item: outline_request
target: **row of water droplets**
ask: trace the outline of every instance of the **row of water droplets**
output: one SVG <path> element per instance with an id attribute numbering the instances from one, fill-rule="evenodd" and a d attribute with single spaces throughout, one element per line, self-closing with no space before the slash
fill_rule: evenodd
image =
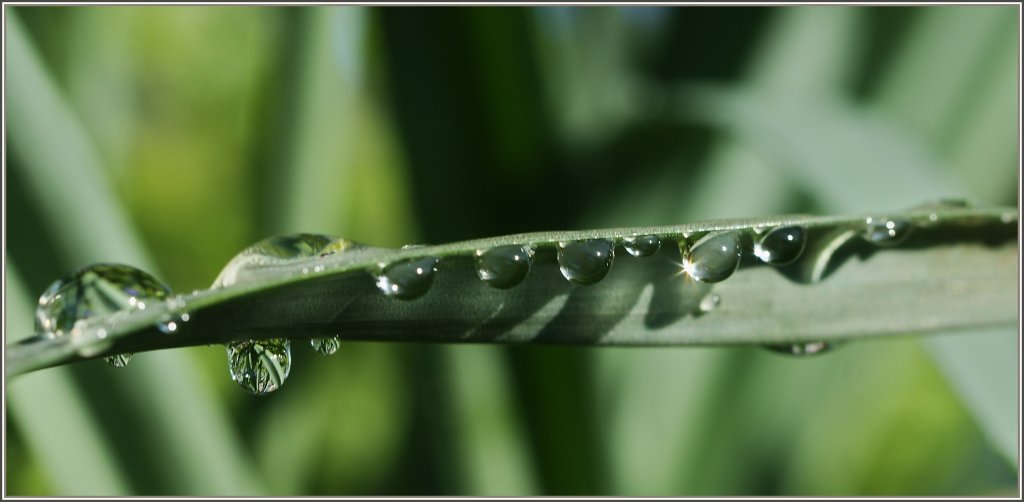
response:
<path id="1" fill-rule="evenodd" d="M 173 336 L 190 320 L 186 300 L 148 273 L 126 264 L 96 264 L 79 270 L 55 282 L 40 296 L 35 319 L 36 331 L 50 337 L 74 336 L 87 319 L 110 315 L 110 330 L 130 311 L 143 310 L 157 302 L 167 302 L 167 312 L 155 326 L 163 333 Z M 214 288 L 235 285 L 253 277 L 253 273 L 270 267 L 372 248 L 346 240 L 315 234 L 295 234 L 268 238 L 242 251 L 227 264 L 214 283 Z M 557 242 L 557 262 L 564 278 L 578 285 L 592 285 L 602 280 L 613 266 L 617 242 L 633 257 L 648 257 L 657 253 L 664 242 L 657 235 L 649 234 L 612 239 L 599 238 Z M 291 341 L 287 338 L 236 341 L 226 345 L 231 379 L 249 392 L 263 395 L 279 388 L 287 378 L 291 367 Z M 686 237 L 678 241 L 683 259 L 681 266 L 688 276 L 700 282 L 713 283 L 725 280 L 738 268 L 742 255 L 744 230 L 726 230 L 706 232 L 691 245 Z M 475 267 L 481 282 L 500 290 L 514 287 L 526 278 L 533 262 L 534 247 L 515 244 L 475 251 Z M 420 257 L 379 265 L 374 277 L 378 290 L 386 296 L 409 300 L 422 296 L 430 289 L 440 258 Z M 799 226 L 783 226 L 755 231 L 754 254 L 761 262 L 776 266 L 788 265 L 800 258 L 806 245 L 806 230 Z M 909 222 L 885 218 L 867 218 L 861 233 L 862 238 L 878 246 L 891 246 L 903 241 L 913 228 Z M 833 346 L 825 341 L 804 344 L 769 346 L 773 350 L 798 355 L 822 353 Z M 341 344 L 338 334 L 326 333 L 309 341 L 313 349 L 326 356 L 335 353 Z M 722 302 L 718 295 L 710 294 L 700 302 L 701 312 L 711 312 Z M 126 367 L 133 354 L 124 353 L 105 357 L 106 362 L 116 367 Z M 324 265 L 312 265 L 313 273 L 323 272 Z M 107 330 L 101 327 L 96 336 L 104 338 Z M 310 267 L 303 267 L 303 275 L 310 272 Z"/>

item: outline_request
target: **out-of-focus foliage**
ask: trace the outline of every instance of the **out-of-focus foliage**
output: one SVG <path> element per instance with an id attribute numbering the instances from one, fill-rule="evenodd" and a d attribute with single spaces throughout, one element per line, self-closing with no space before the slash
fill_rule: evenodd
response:
<path id="1" fill-rule="evenodd" d="M 159 276 L 178 292 L 208 286 L 234 253 L 269 234 L 317 231 L 382 246 L 447 241 L 525 231 L 620 225 L 659 225 L 704 218 L 906 207 L 931 198 L 963 195 L 985 204 L 1017 204 L 1017 9 L 990 7 L 532 8 L 6 7 L 5 37 L 22 34 L 29 64 L 39 67 L 58 108 L 80 131 L 99 162 L 96 184 L 114 195 L 74 209 L 83 214 L 128 214 L 124 238 L 144 243 Z M 350 343 L 328 359 L 297 345 L 288 385 L 264 399 L 251 397 L 230 381 L 221 347 L 178 350 L 173 365 L 154 353 L 139 354 L 123 372 L 93 362 L 51 372 L 49 380 L 10 382 L 5 440 L 8 494 L 262 494 L 1009 495 L 1017 483 L 1014 386 L 984 355 L 1015 350 L 1012 333 L 967 348 L 929 347 L 914 338 L 854 344 L 817 358 L 795 359 L 752 349 L 601 349 L 402 346 Z M 90 188 L 38 186 L 32 148 L 67 154 L 64 138 L 40 133 L 9 139 L 6 155 L 8 234 L 6 308 L 27 322 L 24 310 L 47 285 L 109 243 L 69 240 L 49 194 Z M 56 443 L 46 432 L 61 422 L 77 433 Z M 21 105 L 30 111 L 49 96 L 41 85 Z M 212 423 L 185 435 L 178 423 Z M 993 391 L 980 398 L 961 398 L 979 388 Z M 693 102 L 707 91 L 721 99 Z M 65 172 L 81 173 L 71 156 Z"/>

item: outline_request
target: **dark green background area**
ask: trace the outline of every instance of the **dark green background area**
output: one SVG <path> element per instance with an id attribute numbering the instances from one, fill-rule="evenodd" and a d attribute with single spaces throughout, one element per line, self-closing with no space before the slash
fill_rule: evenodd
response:
<path id="1" fill-rule="evenodd" d="M 161 277 L 176 292 L 207 287 L 236 252 L 269 235 L 315 231 L 380 246 L 445 242 L 519 232 L 627 225 L 661 225 L 708 218 L 902 209 L 937 197 L 963 196 L 982 204 L 1017 205 L 1017 9 L 1010 7 L 725 7 L 535 8 L 6 7 L 8 27 L 17 22 L 61 99 L 101 158 L 103 183 Z M 931 346 L 914 337 L 852 344 L 816 358 L 792 358 L 758 349 L 598 349 L 347 343 L 331 358 L 295 343 L 291 376 L 279 392 L 252 398 L 229 380 L 223 347 L 183 348 L 157 373 L 157 354 L 138 354 L 125 371 L 95 361 L 53 370 L 77 398 L 12 393 L 7 401 L 6 474 L 8 495 L 1013 495 L 1018 469 L 991 440 L 992 433 Z M 7 249 L 8 293 L 31 303 L 51 281 L 86 263 L 46 207 L 54 202 L 31 181 L 27 147 L 64 149 L 63 137 L 37 137 L 6 144 Z M 45 427 L 62 424 L 62 416 L 83 419 L 82 443 L 48 444 Z M 719 101 L 690 101 L 697 86 L 754 103 L 738 111 Z M 210 426 L 184 430 L 174 425 L 184 416 Z M 202 445 L 216 445 L 217 458 L 204 457 Z M 82 458 L 70 469 L 53 458 Z"/>

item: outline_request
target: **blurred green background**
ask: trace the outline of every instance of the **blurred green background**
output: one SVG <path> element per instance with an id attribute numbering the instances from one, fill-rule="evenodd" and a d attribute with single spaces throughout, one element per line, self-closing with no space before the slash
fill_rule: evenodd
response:
<path id="1" fill-rule="evenodd" d="M 269 235 L 302 231 L 325 233 L 380 246 L 443 242 L 527 231 L 676 223 L 705 218 L 892 210 L 947 196 L 965 196 L 983 204 L 1017 205 L 1018 8 L 990 7 L 542 8 L 6 7 L 7 147 L 6 343 L 29 334 L 34 300 L 52 280 L 95 261 L 120 261 L 148 269 L 178 292 L 208 287 L 235 252 Z M 280 392 L 252 398 L 229 380 L 223 347 L 204 347 L 140 354 L 122 371 L 96 361 L 42 371 L 6 383 L 6 486 L 8 495 L 173 494 L 208 495 L 532 495 L 1011 495 L 1017 493 L 1017 344 L 1012 332 L 923 338 L 908 337 L 852 344 L 819 358 L 790 358 L 758 349 L 598 349 L 349 343 L 329 358 L 296 343 L 291 377 Z"/>

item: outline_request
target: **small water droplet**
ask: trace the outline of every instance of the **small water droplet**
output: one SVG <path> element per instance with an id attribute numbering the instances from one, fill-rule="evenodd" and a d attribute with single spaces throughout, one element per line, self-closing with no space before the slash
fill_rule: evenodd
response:
<path id="1" fill-rule="evenodd" d="M 129 353 L 124 353 L 106 357 L 103 359 L 106 363 L 115 368 L 122 368 L 126 367 L 132 358 L 133 354 Z"/>
<path id="2" fill-rule="evenodd" d="M 338 350 L 341 344 L 340 336 L 335 335 L 333 336 L 314 338 L 310 339 L 310 344 L 315 351 L 323 355 L 332 355 Z"/>
<path id="3" fill-rule="evenodd" d="M 623 238 L 623 248 L 631 255 L 637 257 L 645 257 L 654 255 L 660 248 L 661 243 L 659 237 L 655 235 L 642 235 Z"/>
<path id="4" fill-rule="evenodd" d="M 231 378 L 242 388 L 256 395 L 262 395 L 272 392 L 280 387 L 285 381 L 289 375 L 291 362 L 290 349 L 291 343 L 289 339 L 267 339 L 265 340 L 250 340 L 230 343 L 227 347 L 227 354 Z"/>
<path id="5" fill-rule="evenodd" d="M 869 218 L 866 219 L 866 227 L 862 237 L 866 240 L 880 247 L 887 247 L 894 246 L 902 242 L 908 237 L 912 230 L 912 225 L 907 221 L 884 218 Z"/>
<path id="6" fill-rule="evenodd" d="M 178 329 L 178 324 L 171 316 L 167 316 L 166 320 L 161 321 L 157 325 L 158 330 L 165 334 L 171 334 L 175 333 Z"/>
<path id="7" fill-rule="evenodd" d="M 788 226 L 775 228 L 763 236 L 754 246 L 754 254 L 763 262 L 774 265 L 784 265 L 792 263 L 800 257 L 804 250 L 806 242 L 806 231 L 800 226 Z"/>
<path id="8" fill-rule="evenodd" d="M 477 250 L 475 263 L 478 276 L 481 280 L 490 286 L 500 289 L 511 288 L 524 280 L 530 269 L 534 253 L 528 246 L 510 245 L 492 248 L 488 250 Z"/>
<path id="9" fill-rule="evenodd" d="M 708 313 L 718 308 L 721 302 L 721 297 L 717 294 L 710 294 L 701 299 L 699 306 L 699 308 L 702 313 Z"/>
<path id="10" fill-rule="evenodd" d="M 1010 212 L 1006 212 L 1001 215 L 1001 221 L 1004 223 L 1012 223 L 1017 221 L 1018 217 L 1017 213 Z"/>
<path id="11" fill-rule="evenodd" d="M 741 234 L 737 231 L 709 233 L 697 241 L 689 251 L 684 260 L 683 267 L 690 276 L 699 281 L 709 283 L 719 282 L 731 276 L 739 265 L 741 253 Z"/>
<path id="12" fill-rule="evenodd" d="M 766 345 L 765 348 L 775 352 L 797 356 L 807 356 L 819 354 L 831 351 L 835 348 L 836 344 L 824 341 L 812 342 L 793 344 L 778 344 Z"/>
<path id="13" fill-rule="evenodd" d="M 614 259 L 614 246 L 612 242 L 606 239 L 591 239 L 582 241 L 562 242 L 558 244 L 557 258 L 561 273 L 567 279 L 572 282 L 583 285 L 590 285 L 598 282 L 605 277 L 610 269 Z"/>
<path id="14" fill-rule="evenodd" d="M 63 336 L 76 327 L 80 330 L 86 319 L 112 314 L 119 311 L 145 308 L 145 300 L 162 300 L 170 294 L 170 289 L 151 275 L 134 267 L 118 264 L 95 264 L 78 270 L 52 283 L 40 297 L 35 314 L 35 329 L 51 337 Z M 107 362 L 116 367 L 124 367 L 131 358 L 131 353 L 107 357 Z"/>
<path id="15" fill-rule="evenodd" d="M 422 296 L 430 289 L 439 259 L 434 257 L 425 257 L 395 263 L 385 267 L 382 273 L 377 276 L 376 285 L 383 294 L 402 299 L 413 299 Z"/>

